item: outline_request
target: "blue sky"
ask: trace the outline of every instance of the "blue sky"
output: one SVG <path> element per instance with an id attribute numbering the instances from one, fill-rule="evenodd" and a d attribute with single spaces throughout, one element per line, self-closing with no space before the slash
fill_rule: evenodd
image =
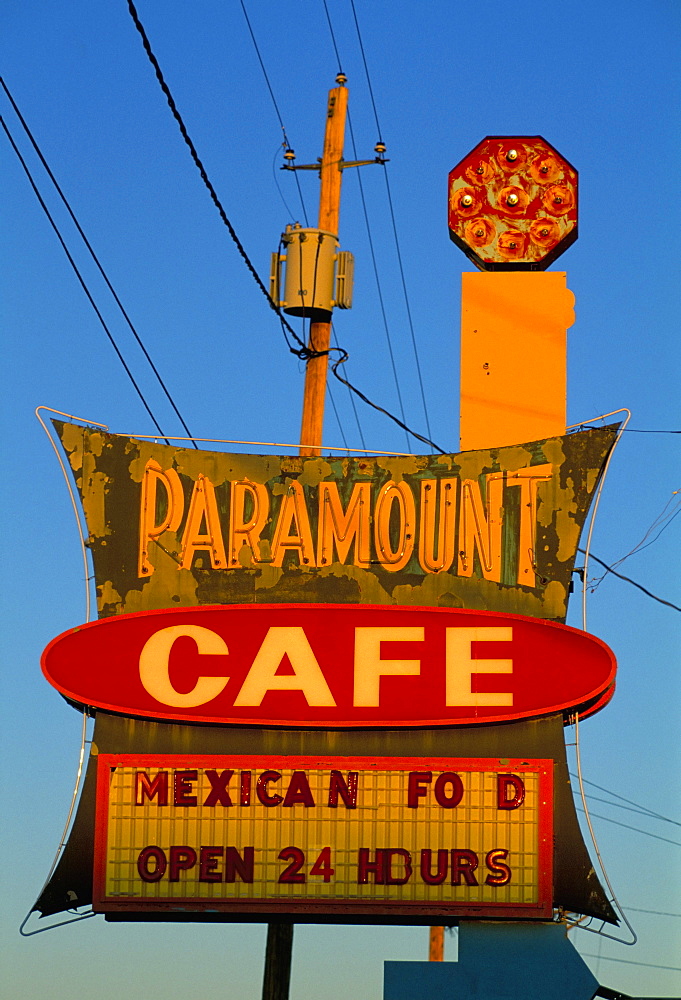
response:
<path id="1" fill-rule="evenodd" d="M 447 172 L 486 134 L 543 134 L 580 172 L 580 238 L 552 267 L 566 272 L 576 299 L 576 322 L 569 334 L 568 420 L 572 424 L 628 406 L 634 431 L 680 429 L 677 253 L 678 189 L 679 6 L 670 0 L 603 2 L 450 4 L 355 0 L 388 165 L 388 174 L 433 441 L 449 451 L 457 448 L 460 273 L 472 267 L 448 239 L 446 193 Z M 265 928 L 236 925 L 217 927 L 110 925 L 99 918 L 23 940 L 16 932 L 47 874 L 64 822 L 78 758 L 81 721 L 39 673 L 39 653 L 53 636 L 84 620 L 83 575 L 76 529 L 59 468 L 32 410 L 41 403 L 133 434 L 154 430 L 75 278 L 5 136 L 1 134 L 3 189 L 2 326 L 6 352 L 2 400 L 4 553 L 3 778 L 3 931 L 7 997 L 138 996 L 247 998 L 260 995 Z M 9 0 L 3 11 L 1 72 L 194 435 L 248 441 L 297 441 L 304 374 L 218 217 L 162 96 L 124 2 Z M 614 648 L 620 664 L 614 702 L 581 728 L 582 762 L 586 779 L 671 820 L 673 824 L 593 801 L 593 812 L 646 833 L 594 818 L 601 855 L 640 941 L 632 948 L 577 930 L 571 936 L 602 983 L 633 995 L 681 996 L 679 713 L 679 613 L 610 575 L 588 598 L 588 628 Z M 293 176 L 279 172 L 282 132 L 238 1 L 139 0 L 138 11 L 206 169 L 246 250 L 264 279 L 285 223 L 304 217 Z M 302 163 L 320 156 L 326 96 L 338 69 L 322 0 L 248 1 L 247 8 L 289 139 Z M 680 498 L 678 435 L 626 433 L 613 460 L 594 532 L 593 552 L 607 563 L 622 559 Z M 427 957 L 426 929 L 297 927 L 291 998 L 381 997 L 382 961 Z M 337 337 L 350 354 L 346 375 L 370 398 L 399 416 L 400 411 L 356 176 L 344 178 L 340 239 L 356 260 L 355 305 L 335 318 Z M 363 167 L 362 182 L 406 423 L 427 434 L 382 167 Z M 0 109 L 145 396 L 167 434 L 183 433 L 36 160 L 3 93 Z M 358 158 L 370 158 L 379 137 L 349 0 L 327 0 L 350 95 L 350 111 Z M 406 451 L 405 434 L 389 420 L 358 402 L 359 427 L 345 389 L 335 383 L 324 434 L 326 444 Z M 679 517 L 652 544 L 623 563 L 619 570 L 679 606 Z M 313 171 L 299 175 L 309 220 L 316 220 L 318 181 Z M 567 623 L 582 625 L 575 599 Z"/>

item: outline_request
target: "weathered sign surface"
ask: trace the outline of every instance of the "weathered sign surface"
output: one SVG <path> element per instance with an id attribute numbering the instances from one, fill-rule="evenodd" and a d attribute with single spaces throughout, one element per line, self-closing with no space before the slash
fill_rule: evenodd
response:
<path id="1" fill-rule="evenodd" d="M 171 447 L 55 421 L 82 499 L 93 558 L 100 620 L 58 638 L 46 652 L 45 672 L 70 701 L 97 709 L 90 761 L 69 840 L 35 907 L 44 915 L 93 902 L 110 919 L 259 920 L 279 910 L 302 920 L 427 923 L 465 915 L 545 919 L 555 906 L 616 922 L 582 841 L 569 782 L 563 734 L 565 713 L 596 711 L 613 694 L 614 660 L 604 644 L 563 625 L 581 528 L 618 427 L 606 427 L 524 444 L 443 456 L 308 458 L 238 455 Z"/>
<path id="2" fill-rule="evenodd" d="M 613 442 L 617 427 L 607 427 L 520 445 L 440 456 L 311 458 L 241 455 L 171 447 L 54 421 L 80 490 L 88 527 L 99 599 L 99 617 L 178 606 L 260 603 L 336 603 L 431 606 L 493 610 L 564 621 L 579 535 L 605 458 Z"/>
<path id="3" fill-rule="evenodd" d="M 449 234 L 458 247 L 483 270 L 543 270 L 577 239 L 577 172 L 565 158 L 541 136 L 487 136 L 449 174 Z"/>

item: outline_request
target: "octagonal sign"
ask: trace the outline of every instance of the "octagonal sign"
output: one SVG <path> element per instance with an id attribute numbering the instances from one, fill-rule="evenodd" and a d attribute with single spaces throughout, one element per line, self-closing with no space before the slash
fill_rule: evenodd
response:
<path id="1" fill-rule="evenodd" d="M 449 173 L 449 229 L 451 238 L 480 270 L 543 270 L 577 239 L 577 170 L 541 136 L 487 136 Z"/>

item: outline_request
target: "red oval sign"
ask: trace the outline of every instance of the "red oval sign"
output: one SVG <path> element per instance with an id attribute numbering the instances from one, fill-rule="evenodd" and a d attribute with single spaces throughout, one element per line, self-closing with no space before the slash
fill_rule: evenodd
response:
<path id="1" fill-rule="evenodd" d="M 130 716 L 197 722 L 306 727 L 447 726 L 497 722 L 576 711 L 586 715 L 604 706 L 613 694 L 616 665 L 612 651 L 596 637 L 563 625 L 516 615 L 457 609 L 353 605 L 274 605 L 204 606 L 127 614 L 90 623 L 57 636 L 42 653 L 43 674 L 69 701 Z"/>

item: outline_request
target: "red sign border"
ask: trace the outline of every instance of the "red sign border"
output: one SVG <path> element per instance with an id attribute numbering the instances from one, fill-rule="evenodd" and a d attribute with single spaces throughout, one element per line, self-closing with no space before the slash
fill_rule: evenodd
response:
<path id="1" fill-rule="evenodd" d="M 96 913 L 176 913 L 217 911 L 223 914 L 261 915 L 264 922 L 268 915 L 296 915 L 354 917 L 360 923 L 362 915 L 422 918 L 433 916 L 511 919 L 550 919 L 553 911 L 553 760 L 546 758 L 492 758 L 361 757 L 232 755 L 126 754 L 105 753 L 98 755 L 95 824 L 92 909 Z M 108 899 L 105 893 L 110 769 L 117 765 L 147 767 L 160 766 L 218 767 L 227 762 L 237 768 L 270 769 L 277 764 L 286 768 L 338 767 L 384 770 L 447 770 L 508 773 L 518 770 L 535 771 L 539 777 L 538 832 L 538 901 L 530 904 L 503 903 L 463 904 L 459 902 L 433 906 L 424 901 L 376 902 L 357 900 L 303 900 L 266 898 L 257 900 L 198 900 L 192 897 L 175 898 L 171 900 L 141 900 L 135 897 Z"/>
<path id="2" fill-rule="evenodd" d="M 481 609 L 433 607 L 416 605 L 321 604 L 276 603 L 266 604 L 205 605 L 144 610 L 96 620 L 67 630 L 51 640 L 42 653 L 41 668 L 47 681 L 70 702 L 80 707 L 91 707 L 129 718 L 150 718 L 161 722 L 239 726 L 252 726 L 297 729 L 395 729 L 460 727 L 496 724 L 562 714 L 567 725 L 577 711 L 582 718 L 601 710 L 611 699 L 615 691 L 616 660 L 613 652 L 605 642 L 596 636 L 562 623 L 516 614 Z M 182 714 L 181 710 L 151 711 L 140 709 L 130 712 L 107 702 L 87 702 L 78 694 L 52 679 L 47 669 L 47 659 L 52 648 L 59 642 L 78 632 L 126 620 L 156 615 L 169 617 L 189 612 L 269 610 L 301 610 L 346 610 L 359 609 L 371 611 L 408 611 L 444 614 L 461 613 L 499 620 L 528 623 L 580 635 L 603 649 L 611 661 L 611 669 L 606 682 L 601 684 L 581 701 L 555 704 L 534 712 L 507 712 L 491 715 L 474 715 L 464 718 L 398 720 L 390 719 L 331 720 L 327 722 L 280 719 L 272 719 Z"/>

